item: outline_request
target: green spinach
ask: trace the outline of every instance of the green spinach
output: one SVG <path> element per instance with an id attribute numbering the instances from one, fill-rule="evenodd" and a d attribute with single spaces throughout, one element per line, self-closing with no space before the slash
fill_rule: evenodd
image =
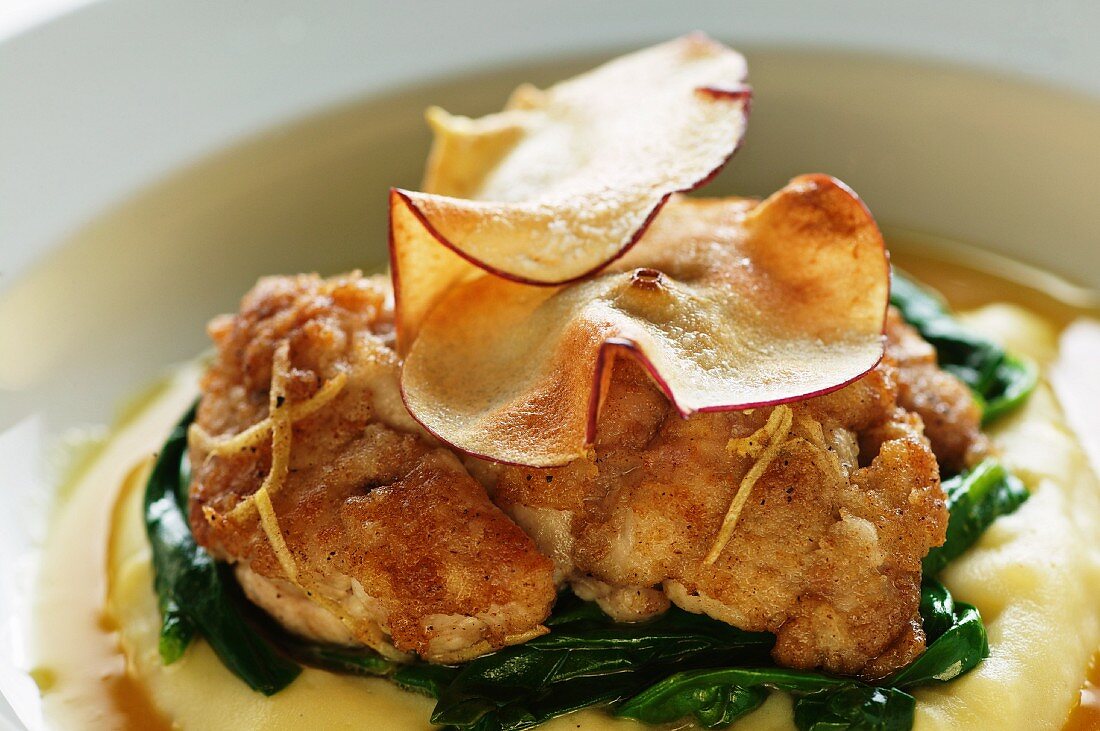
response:
<path id="1" fill-rule="evenodd" d="M 952 373 L 969 386 L 983 410 L 983 422 L 988 423 L 1020 406 L 1033 391 L 1038 381 L 1038 370 L 1034 363 L 1009 354 L 998 344 L 969 330 L 954 318 L 941 298 L 894 269 L 892 273 L 890 301 L 900 312 L 903 318 L 936 348 L 939 364 L 945 370 Z"/>
<path id="2" fill-rule="evenodd" d="M 155 580 L 154 586 L 163 618 L 159 651 L 166 664 L 178 660 L 197 632 L 202 634 L 228 669 L 257 691 L 271 695 L 286 687 L 300 672 L 299 666 L 284 656 L 251 624 L 234 592 L 239 592 L 236 582 L 226 567 L 218 565 L 209 554 L 194 541 L 187 518 L 186 446 L 187 430 L 196 413 L 193 407 L 174 428 L 156 461 L 147 483 L 144 498 L 144 511 L 147 534 L 151 545 Z"/>
<path id="3" fill-rule="evenodd" d="M 1003 465 L 993 459 L 987 459 L 971 470 L 943 482 L 949 516 L 946 541 L 942 546 L 932 549 L 923 561 L 923 570 L 926 575 L 934 575 L 972 546 L 997 517 L 1014 512 L 1029 496 L 1028 490 L 1018 478 L 1007 471 Z"/>
<path id="4" fill-rule="evenodd" d="M 694 716 L 699 723 L 709 728 L 725 726 L 763 702 L 767 689 L 783 690 L 795 696 L 795 725 L 803 731 L 849 730 L 903 731 L 912 727 L 915 699 L 905 691 L 919 685 L 949 681 L 975 667 L 989 652 L 985 629 L 975 607 L 955 602 L 944 585 L 928 578 L 922 586 L 921 614 L 928 632 L 928 648 L 914 662 L 875 686 L 819 673 L 772 667 L 730 667 L 677 673 L 661 680 L 619 706 L 615 714 L 651 723 L 662 723 Z M 712 719 L 721 718 L 728 714 L 730 719 L 711 725 Z"/>
<path id="5" fill-rule="evenodd" d="M 833 691 L 824 691 L 803 696 L 796 700 L 794 710 L 795 725 L 801 731 L 908 731 L 912 726 L 915 708 L 915 699 L 907 693 L 895 688 L 860 685 L 854 685 Z"/>
<path id="6" fill-rule="evenodd" d="M 744 662 L 767 662 L 775 639 L 772 634 L 746 632 L 703 616 L 674 608 L 649 623 L 615 623 L 593 605 L 568 594 L 561 598 L 562 613 L 555 611 L 551 633 L 466 663 L 440 696 L 431 722 L 462 727 L 522 729 L 578 708 L 620 700 L 636 693 L 660 678 L 686 667 L 715 667 L 735 657 Z"/>

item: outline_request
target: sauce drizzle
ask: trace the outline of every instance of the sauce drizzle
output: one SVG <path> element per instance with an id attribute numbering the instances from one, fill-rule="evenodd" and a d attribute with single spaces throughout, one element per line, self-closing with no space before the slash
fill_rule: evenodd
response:
<path id="1" fill-rule="evenodd" d="M 1095 731 L 1100 728 L 1100 650 L 1093 657 L 1090 664 L 1085 682 L 1080 691 L 1077 703 L 1071 711 L 1064 726 L 1062 731 Z"/>

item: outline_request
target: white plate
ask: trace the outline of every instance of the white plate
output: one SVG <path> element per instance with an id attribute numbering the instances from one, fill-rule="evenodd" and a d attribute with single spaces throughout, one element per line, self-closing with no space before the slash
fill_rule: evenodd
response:
<path id="1" fill-rule="evenodd" d="M 428 139 L 419 111 L 430 101 L 471 115 L 496 108 L 516 80 L 547 82 L 585 65 L 597 54 L 701 28 L 748 51 L 757 94 L 746 147 L 709 191 L 768 192 L 798 172 L 819 171 L 840 176 L 864 196 L 881 222 L 970 241 L 1100 288 L 1100 251 L 1094 179 L 1100 148 L 1100 47 L 1091 40 L 1100 28 L 1100 4 L 1001 2 L 996 14 L 951 3 L 817 3 L 799 10 L 769 2 L 681 4 L 560 2 L 542 5 L 506 2 L 329 5 L 283 2 L 229 5 L 112 0 L 91 5 L 0 43 L 0 502 L 0 690 L 18 685 L 26 618 L 19 612 L 33 566 L 25 559 L 50 489 L 44 454 L 69 429 L 108 422 L 121 399 L 205 346 L 203 326 L 210 315 L 230 309 L 255 277 L 263 273 L 377 267 L 383 263 L 385 188 L 415 184 Z M 944 59 L 993 67 L 1029 81 L 965 69 Z M 462 81 L 460 71 L 499 66 L 500 70 Z M 926 57 L 922 62 L 896 60 L 873 51 Z M 35 704 L 15 701 L 32 718 Z"/>

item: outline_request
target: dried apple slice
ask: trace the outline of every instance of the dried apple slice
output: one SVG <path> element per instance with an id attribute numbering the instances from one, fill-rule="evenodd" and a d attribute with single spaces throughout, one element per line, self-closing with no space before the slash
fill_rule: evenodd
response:
<path id="1" fill-rule="evenodd" d="M 396 189 L 391 192 L 391 258 L 397 299 L 399 349 L 406 351 L 423 316 L 450 286 L 482 269 L 515 281 L 551 285 L 572 281 L 598 270 L 631 247 L 671 193 L 698 187 L 720 169 L 737 147 L 745 132 L 750 92 L 744 84 L 747 68 L 743 56 L 698 33 L 616 59 L 594 70 L 544 90 L 519 87 L 503 112 L 475 120 L 432 109 L 428 115 L 436 136 L 422 193 Z"/>
<path id="2" fill-rule="evenodd" d="M 452 288 L 425 320 L 403 366 L 402 387 L 409 412 L 433 434 L 462 451 L 498 461 L 541 467 L 559 465 L 583 455 L 594 438 L 600 402 L 617 355 L 636 357 L 680 413 L 748 408 L 799 400 L 840 388 L 874 367 L 883 355 L 882 333 L 888 298 L 888 263 L 882 237 L 869 212 L 850 189 L 826 175 L 799 177 L 762 203 L 741 199 L 671 199 L 633 250 L 592 278 L 562 287 L 538 287 L 485 275 Z"/>

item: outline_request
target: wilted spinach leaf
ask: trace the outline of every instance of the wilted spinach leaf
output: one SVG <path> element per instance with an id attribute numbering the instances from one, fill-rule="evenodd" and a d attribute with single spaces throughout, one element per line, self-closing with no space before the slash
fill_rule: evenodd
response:
<path id="1" fill-rule="evenodd" d="M 941 546 L 932 549 L 923 561 L 923 570 L 926 575 L 935 575 L 952 560 L 959 556 L 972 546 L 997 517 L 1014 512 L 1029 496 L 1028 490 L 1020 480 L 1009 472 L 997 461 L 991 459 L 982 462 L 971 471 L 961 474 L 943 482 L 949 514 L 946 542 Z"/>
<path id="2" fill-rule="evenodd" d="M 954 374 L 970 387 L 983 409 L 983 422 L 987 423 L 1021 405 L 1034 389 L 1038 380 L 1038 370 L 1035 365 L 1023 359 L 1007 354 L 1001 346 L 965 327 L 952 316 L 943 300 L 933 293 L 894 269 L 892 273 L 890 300 L 907 322 L 917 329 L 924 338 L 936 348 L 939 364 L 945 370 Z"/>
<path id="3" fill-rule="evenodd" d="M 227 668 L 253 688 L 267 695 L 275 694 L 295 679 L 300 671 L 299 666 L 282 655 L 247 619 L 235 592 L 239 593 L 235 582 L 193 538 L 187 518 L 186 501 L 186 463 L 187 429 L 196 414 L 193 407 L 173 429 L 154 465 L 146 486 L 144 508 L 146 530 L 152 549 L 154 585 L 162 615 L 160 651 L 166 664 L 178 660 L 198 630 L 203 635 Z"/>

